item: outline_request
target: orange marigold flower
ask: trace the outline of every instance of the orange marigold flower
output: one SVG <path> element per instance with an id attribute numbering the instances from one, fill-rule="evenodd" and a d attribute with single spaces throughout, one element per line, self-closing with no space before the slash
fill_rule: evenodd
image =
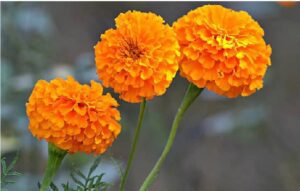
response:
<path id="1" fill-rule="evenodd" d="M 263 38 L 264 32 L 258 23 L 245 11 L 234 11 L 218 5 L 207 5 L 191 11 L 173 24 L 173 28 L 177 34 L 182 54 L 182 59 L 180 63 L 180 71 L 181 75 L 200 88 L 206 88 L 219 94 L 232 98 L 240 95 L 247 96 L 253 93 L 258 89 L 262 88 L 263 84 L 263 78 L 268 67 L 271 63 L 270 59 L 271 51 L 271 47 L 265 43 Z"/>
<path id="2" fill-rule="evenodd" d="M 178 69 L 179 45 L 174 32 L 170 26 L 164 24 L 164 20 L 159 16 L 152 13 L 146 13 L 135 11 L 129 11 L 120 15 L 115 19 L 116 25 L 116 29 L 110 29 L 101 35 L 101 40 L 95 46 L 95 61 L 99 78 L 106 87 L 112 87 L 114 91 L 120 94 L 120 98 L 126 101 L 134 103 L 141 102 L 142 98 L 151 99 L 155 96 L 162 95 L 170 85 Z"/>
<path id="3" fill-rule="evenodd" d="M 29 128 L 32 134 L 39 139 L 43 139 L 54 144 L 58 147 L 71 153 L 78 152 L 101 154 L 111 145 L 121 131 L 121 127 L 118 122 L 120 119 L 120 113 L 115 107 L 119 104 L 110 94 L 102 95 L 103 90 L 102 86 L 94 81 L 91 81 L 91 86 L 80 84 L 71 77 L 68 77 L 67 80 L 56 78 L 49 83 L 44 80 L 39 80 L 35 86 L 27 104 L 26 103 L 27 114 L 29 118 Z"/>
<path id="4" fill-rule="evenodd" d="M 278 4 L 284 7 L 286 7 L 290 8 L 296 6 L 297 2 L 295 1 L 289 0 L 285 0 L 287 1 L 281 1 L 277 2 Z"/>

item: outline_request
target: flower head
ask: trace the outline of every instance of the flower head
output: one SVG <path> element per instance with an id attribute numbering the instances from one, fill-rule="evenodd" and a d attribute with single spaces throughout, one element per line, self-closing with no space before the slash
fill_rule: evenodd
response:
<path id="1" fill-rule="evenodd" d="M 121 98 L 126 101 L 135 103 L 142 101 L 142 98 L 151 99 L 155 96 L 162 95 L 170 85 L 178 69 L 179 47 L 175 34 L 171 27 L 164 24 L 164 20 L 159 16 L 152 13 L 146 13 L 135 11 L 129 11 L 120 15 L 115 19 L 116 25 L 116 29 L 110 29 L 101 35 L 101 39 L 95 46 L 95 59 L 97 71 L 99 78 L 103 82 L 104 86 L 113 88 L 115 92 L 119 93 Z"/>
<path id="2" fill-rule="evenodd" d="M 290 8 L 296 6 L 297 2 L 292 0 L 287 0 L 285 1 L 278 1 L 277 3 L 282 6 L 285 7 Z"/>
<path id="3" fill-rule="evenodd" d="M 58 147 L 71 153 L 81 151 L 87 153 L 101 154 L 110 146 L 121 131 L 121 127 L 118 122 L 120 119 L 120 113 L 115 107 L 119 106 L 114 98 L 112 98 L 110 94 L 102 95 L 103 89 L 101 85 L 91 80 L 91 86 L 80 84 L 71 77 L 66 80 L 59 78 L 54 79 L 50 83 L 44 80 L 39 80 L 35 86 L 27 104 L 26 103 L 27 114 L 29 118 L 29 129 L 33 135 L 39 139 L 43 139 L 54 144 Z"/>
<path id="4" fill-rule="evenodd" d="M 182 59 L 180 63 L 180 71 L 181 75 L 200 88 L 204 87 L 219 94 L 232 98 L 240 95 L 247 96 L 253 93 L 258 89 L 262 88 L 263 84 L 263 78 L 267 69 L 270 64 L 271 47 L 265 43 L 263 38 L 264 32 L 258 23 L 245 11 L 234 11 L 218 5 L 207 5 L 191 11 L 172 25 L 177 34 L 182 54 Z"/>

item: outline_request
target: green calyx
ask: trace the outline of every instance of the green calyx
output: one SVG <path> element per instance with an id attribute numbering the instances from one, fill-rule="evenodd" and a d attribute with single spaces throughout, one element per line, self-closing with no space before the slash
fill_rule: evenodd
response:
<path id="1" fill-rule="evenodd" d="M 67 151 L 61 149 L 51 143 L 49 143 L 48 146 L 48 161 L 45 174 L 43 180 L 42 184 L 39 191 L 46 191 L 50 184 L 51 184 L 52 180 L 60 166 L 63 159 L 67 153 Z"/>

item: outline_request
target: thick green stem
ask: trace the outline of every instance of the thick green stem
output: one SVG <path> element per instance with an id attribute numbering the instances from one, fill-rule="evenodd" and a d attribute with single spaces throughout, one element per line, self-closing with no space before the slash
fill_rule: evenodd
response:
<path id="1" fill-rule="evenodd" d="M 48 161 L 42 184 L 39 191 L 47 191 L 47 189 L 51 183 L 54 176 L 60 166 L 61 163 L 67 152 L 61 149 L 50 143 L 48 145 Z"/>
<path id="2" fill-rule="evenodd" d="M 154 181 L 158 174 L 162 165 L 166 158 L 173 144 L 179 124 L 182 119 L 185 112 L 189 107 L 202 91 L 204 89 L 201 89 L 192 84 L 190 84 L 186 93 L 178 110 L 173 122 L 172 126 L 167 142 L 163 151 L 160 157 L 153 168 L 150 173 L 145 180 L 140 188 L 140 191 L 146 191 Z"/>
<path id="3" fill-rule="evenodd" d="M 140 130 L 141 128 L 144 115 L 144 113 L 146 105 L 146 101 L 144 98 L 141 104 L 140 103 L 140 108 L 138 120 L 137 128 L 135 129 L 134 138 L 131 148 L 129 158 L 127 162 L 126 170 L 122 179 L 120 186 L 120 191 L 124 191 L 125 189 L 125 183 L 128 177 L 129 171 L 131 167 L 133 160 L 136 149 L 136 148 L 140 133 Z"/>

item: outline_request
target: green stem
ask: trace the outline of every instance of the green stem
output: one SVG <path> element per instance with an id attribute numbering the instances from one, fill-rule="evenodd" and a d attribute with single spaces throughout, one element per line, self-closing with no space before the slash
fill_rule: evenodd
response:
<path id="1" fill-rule="evenodd" d="M 126 170 L 121 182 L 119 191 L 124 191 L 125 189 L 125 183 L 128 177 L 129 171 L 131 167 L 133 160 L 136 149 L 136 148 L 140 133 L 140 130 L 141 128 L 144 115 L 144 113 L 146 105 L 146 101 L 144 98 L 141 104 L 140 103 L 140 108 L 137 127 L 135 130 L 133 143 L 131 147 L 129 158 L 127 162 Z"/>
<path id="2" fill-rule="evenodd" d="M 50 185 L 55 174 L 60 166 L 61 163 L 67 152 L 57 147 L 51 143 L 49 143 L 48 146 L 48 161 L 45 174 L 43 180 L 42 184 L 39 191 L 47 191 L 47 189 Z"/>
<path id="3" fill-rule="evenodd" d="M 173 144 L 179 124 L 182 119 L 185 112 L 189 107 L 202 91 L 202 87 L 201 89 L 192 84 L 190 84 L 186 93 L 178 110 L 173 122 L 172 126 L 167 142 L 163 151 L 160 157 L 153 168 L 150 173 L 145 180 L 140 188 L 140 191 L 146 191 L 154 181 L 158 174 L 162 165 L 166 158 Z"/>

